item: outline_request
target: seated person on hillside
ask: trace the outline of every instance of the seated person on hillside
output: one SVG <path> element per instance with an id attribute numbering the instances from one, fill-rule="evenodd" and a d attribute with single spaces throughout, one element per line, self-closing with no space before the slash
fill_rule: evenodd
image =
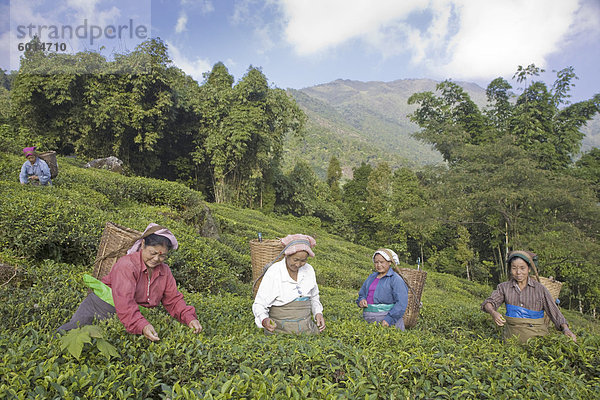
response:
<path id="1" fill-rule="evenodd" d="M 315 257 L 312 248 L 317 243 L 312 236 L 297 234 L 287 236 L 281 240 L 285 246 L 284 252 L 285 256 L 281 261 L 275 263 L 267 269 L 263 276 L 252 307 L 256 325 L 260 328 L 264 328 L 266 334 L 279 333 L 291 333 L 314 334 L 321 332 L 325 329 L 325 321 L 322 313 L 323 307 L 320 302 L 319 293 L 314 269 L 307 261 L 308 256 Z M 314 316 L 314 322 L 311 316 L 311 311 Z"/>
<path id="2" fill-rule="evenodd" d="M 576 336 L 569 328 L 566 320 L 558 308 L 547 288 L 536 280 L 529 277 L 530 270 L 537 264 L 537 256 L 533 253 L 526 251 L 512 251 L 507 258 L 507 262 L 510 266 L 511 278 L 506 282 L 500 283 L 490 296 L 483 302 L 481 309 L 492 316 L 497 326 L 504 326 L 504 339 L 514 336 L 518 337 L 520 342 L 525 343 L 529 338 L 548 334 L 548 327 L 543 319 L 546 311 L 550 319 L 555 325 L 557 329 L 576 341 Z M 507 313 L 505 318 L 497 310 L 502 303 L 506 304 Z"/>
<path id="3" fill-rule="evenodd" d="M 408 301 L 408 289 L 406 284 L 398 272 L 394 270 L 399 261 L 397 254 L 393 250 L 381 248 L 374 253 L 372 258 L 374 265 L 375 272 L 370 274 L 360 289 L 358 298 L 356 302 L 358 306 L 364 309 L 363 314 L 363 318 L 370 323 L 377 322 L 384 326 L 393 326 L 404 331 L 405 329 L 403 317 L 407 307 Z"/>
<path id="4" fill-rule="evenodd" d="M 25 184 L 30 183 L 34 185 L 52 185 L 50 169 L 44 160 L 40 159 L 35 151 L 36 147 L 25 147 L 23 151 L 27 160 L 22 166 L 19 178 L 21 184 Z"/>
<path id="5" fill-rule="evenodd" d="M 116 314 L 129 333 L 142 334 L 151 341 L 158 341 L 159 337 L 155 329 L 140 312 L 139 306 L 151 308 L 162 303 L 171 316 L 193 329 L 194 333 L 199 333 L 202 329 L 193 306 L 187 305 L 178 289 L 174 278 L 170 269 L 164 262 L 169 250 L 178 248 L 178 243 L 174 235 L 167 229 L 151 222 L 142 236 L 114 265 L 109 274 L 103 277 L 101 282 L 112 290 L 112 295 L 103 296 L 102 291 L 97 292 L 105 298 L 101 299 L 93 291 L 85 298 L 69 322 L 61 326 L 58 330 L 68 330 L 93 323 L 94 319 L 101 320 Z"/>

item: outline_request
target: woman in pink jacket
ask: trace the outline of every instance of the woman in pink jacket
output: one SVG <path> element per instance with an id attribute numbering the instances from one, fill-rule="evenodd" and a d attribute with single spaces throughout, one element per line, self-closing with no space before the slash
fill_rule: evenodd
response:
<path id="1" fill-rule="evenodd" d="M 158 341 L 159 337 L 155 329 L 140 312 L 139 306 L 148 307 L 154 307 L 162 303 L 171 316 L 193 329 L 194 333 L 199 333 L 202 329 L 193 306 L 187 305 L 177 287 L 176 282 L 169 267 L 164 263 L 167 253 L 172 249 L 177 249 L 178 245 L 176 238 L 169 230 L 154 224 L 150 224 L 142 236 L 129 250 L 126 255 L 120 258 L 112 268 L 109 274 L 102 278 L 102 282 L 112 290 L 112 299 L 108 298 L 102 299 L 92 292 L 85 298 L 69 322 L 61 326 L 59 330 L 68 330 L 93 323 L 94 319 L 99 320 L 108 318 L 116 313 L 119 319 L 129 333 L 142 334 L 151 341 Z"/>

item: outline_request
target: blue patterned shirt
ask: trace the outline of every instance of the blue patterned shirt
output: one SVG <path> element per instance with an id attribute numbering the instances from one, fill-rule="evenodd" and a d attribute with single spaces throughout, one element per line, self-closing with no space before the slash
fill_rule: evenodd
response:
<path id="1" fill-rule="evenodd" d="M 28 177 L 32 175 L 36 175 L 39 179 L 39 183 L 42 185 L 46 185 L 51 182 L 51 175 L 50 170 L 46 162 L 38 157 L 37 156 L 35 161 L 32 165 L 29 161 L 25 161 L 21 169 L 20 176 L 19 175 L 20 182 L 24 184 L 29 183 Z"/>

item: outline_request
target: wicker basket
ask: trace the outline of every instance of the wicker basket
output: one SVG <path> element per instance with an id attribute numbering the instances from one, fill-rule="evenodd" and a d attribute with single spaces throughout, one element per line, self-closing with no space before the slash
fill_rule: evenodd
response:
<path id="1" fill-rule="evenodd" d="M 58 166 L 56 156 L 56 152 L 54 151 L 50 151 L 38 154 L 38 157 L 43 160 L 48 164 L 50 171 L 51 175 L 51 179 L 54 179 L 58 174 Z"/>
<path id="2" fill-rule="evenodd" d="M 559 296 L 563 283 L 554 279 L 550 279 L 545 277 L 538 276 L 540 277 L 537 277 L 539 282 L 546 287 L 552 296 L 553 300 L 556 301 L 556 300 Z"/>
<path id="3" fill-rule="evenodd" d="M 546 287 L 552 296 L 552 297 L 555 302 L 560 293 L 562 287 L 562 283 L 554 279 L 551 279 L 540 276 L 534 263 L 533 269 L 535 277 L 542 285 Z"/>
<path id="4" fill-rule="evenodd" d="M 253 297 L 255 297 L 261 281 L 264 267 L 268 264 L 276 262 L 282 259 L 283 255 L 281 253 L 285 246 L 279 239 L 269 239 L 260 241 L 256 239 L 250 241 L 250 246 L 252 270 L 252 281 L 254 282 L 253 289 Z"/>
<path id="5" fill-rule="evenodd" d="M 112 267 L 119 258 L 126 254 L 127 251 L 133 244 L 137 240 L 142 236 L 141 232 L 125 227 L 120 226 L 111 222 L 107 222 L 99 245 L 94 267 L 93 276 L 98 279 L 102 278 L 109 273 Z"/>
<path id="6" fill-rule="evenodd" d="M 408 304 L 403 318 L 405 327 L 410 329 L 416 325 L 421 306 L 421 298 L 426 280 L 427 272 L 420 270 L 408 268 L 395 268 L 395 272 L 399 273 L 409 288 L 408 293 Z"/>

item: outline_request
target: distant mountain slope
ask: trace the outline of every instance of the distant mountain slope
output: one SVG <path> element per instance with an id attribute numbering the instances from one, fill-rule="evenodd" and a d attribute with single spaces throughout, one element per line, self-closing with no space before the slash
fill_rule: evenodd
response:
<path id="1" fill-rule="evenodd" d="M 597 114 L 589 123 L 580 130 L 586 135 L 582 142 L 582 151 L 585 152 L 589 151 L 592 147 L 600 147 L 600 115 Z"/>
<path id="2" fill-rule="evenodd" d="M 426 79 L 410 79 L 387 82 L 364 82 L 339 79 L 329 83 L 302 89 L 289 91 L 308 116 L 307 131 L 303 139 L 289 138 L 286 147 L 286 160 L 285 167 L 291 167 L 297 159 L 302 158 L 308 160 L 320 176 L 324 176 L 331 156 L 335 155 L 341 161 L 346 179 L 351 176 L 351 168 L 359 165 L 363 161 L 375 164 L 385 160 L 394 167 L 405 166 L 413 167 L 443 162 L 441 156 L 428 145 L 413 138 L 411 134 L 417 131 L 419 127 L 408 120 L 408 115 L 415 110 L 415 106 L 407 105 L 408 98 L 415 93 L 425 91 L 434 91 L 438 82 Z M 485 104 L 485 90 L 474 84 L 458 82 L 480 106 Z"/>
<path id="3" fill-rule="evenodd" d="M 299 158 L 309 162 L 321 177 L 325 176 L 330 156 L 336 156 L 343 166 L 344 178 L 350 178 L 352 169 L 363 161 L 375 164 L 385 160 L 394 167 L 405 166 L 413 167 L 443 162 L 441 156 L 428 145 L 410 136 L 420 128 L 409 120 L 407 116 L 417 108 L 407 104 L 408 99 L 414 92 L 433 91 L 439 82 L 427 79 L 406 79 L 389 82 L 370 81 L 366 82 L 339 79 L 332 82 L 297 90 L 288 90 L 308 117 L 305 136 L 301 138 L 288 138 L 285 147 L 284 168 L 291 168 Z M 600 144 L 600 118 L 596 117 L 588 126 L 582 129 L 586 136 L 583 142 L 583 151 Z M 473 83 L 457 82 L 480 108 L 484 108 L 487 103 L 485 89 Z"/>

